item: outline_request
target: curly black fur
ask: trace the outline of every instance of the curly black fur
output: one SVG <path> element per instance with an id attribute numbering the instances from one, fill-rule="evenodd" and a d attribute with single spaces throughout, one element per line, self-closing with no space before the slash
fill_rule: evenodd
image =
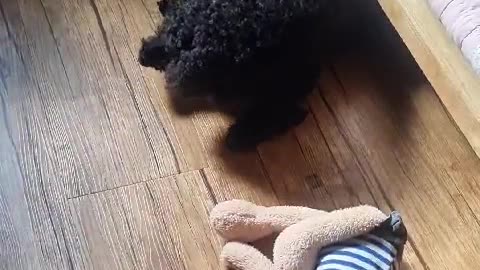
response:
<path id="1" fill-rule="evenodd" d="M 227 136 L 227 145 L 234 150 L 241 150 L 250 148 L 302 122 L 306 115 L 306 111 L 302 106 L 304 99 L 314 87 L 322 63 L 320 54 L 322 46 L 328 38 L 324 34 L 324 27 L 338 5 L 332 4 L 340 0 L 186 0 L 175 2 L 165 0 L 159 3 L 159 10 L 165 16 L 155 35 L 144 40 L 140 51 L 139 60 L 142 65 L 164 71 L 168 88 L 175 97 L 182 99 L 194 97 L 209 97 L 219 104 L 240 103 L 245 107 L 237 117 L 236 123 L 231 127 Z"/>

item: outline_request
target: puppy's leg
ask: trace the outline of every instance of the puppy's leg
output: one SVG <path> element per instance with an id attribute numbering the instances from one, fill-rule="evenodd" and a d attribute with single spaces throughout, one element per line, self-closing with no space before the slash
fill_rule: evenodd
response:
<path id="1" fill-rule="evenodd" d="M 247 151 L 253 149 L 260 143 L 287 132 L 290 128 L 299 124 L 305 119 L 308 111 L 301 106 L 295 103 L 282 103 L 273 105 L 266 103 L 263 105 L 255 106 L 237 119 L 237 120 L 230 128 L 227 135 L 226 142 L 228 148 L 233 151 Z"/>

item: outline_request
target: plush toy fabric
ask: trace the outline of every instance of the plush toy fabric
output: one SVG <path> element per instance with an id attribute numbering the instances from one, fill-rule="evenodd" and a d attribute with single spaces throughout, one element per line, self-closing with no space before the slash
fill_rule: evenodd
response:
<path id="1" fill-rule="evenodd" d="M 318 261 L 316 266 L 316 270 L 322 270 L 339 269 L 346 270 L 359 269 L 374 270 L 378 269 L 385 270 L 397 270 L 399 267 L 397 258 L 402 256 L 401 252 L 406 241 L 406 231 L 399 214 L 394 211 L 386 220 L 370 233 L 327 246 L 321 249 L 318 255 Z"/>
<path id="2" fill-rule="evenodd" d="M 235 200 L 221 203 L 213 209 L 210 216 L 212 225 L 221 236 L 229 242 L 224 246 L 221 257 L 227 267 L 239 270 L 357 270 L 396 269 L 401 258 L 407 234 L 399 214 L 395 212 L 388 217 L 375 207 L 367 206 L 361 206 L 329 212 L 302 207 L 285 206 L 273 207 L 262 207 L 245 201 Z M 272 262 L 249 243 L 275 233 L 279 233 L 274 246 Z"/>

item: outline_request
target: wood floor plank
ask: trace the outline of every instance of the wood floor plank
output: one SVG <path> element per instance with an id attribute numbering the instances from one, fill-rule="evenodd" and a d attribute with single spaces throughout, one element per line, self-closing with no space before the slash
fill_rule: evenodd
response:
<path id="1" fill-rule="evenodd" d="M 234 154 L 225 149 L 224 141 L 224 137 L 232 120 L 219 113 L 200 113 L 194 116 L 195 120 L 195 124 L 201 136 L 201 140 L 208 162 L 208 167 L 204 170 L 208 180 L 208 183 L 215 197 L 219 202 L 232 199 L 242 199 L 265 205 L 278 205 L 277 197 L 266 174 L 262 163 L 257 153 Z"/>
<path id="2" fill-rule="evenodd" d="M 353 134 L 350 130 L 343 127 L 342 119 L 338 117 L 336 111 L 332 111 L 331 106 L 320 93 L 317 89 L 308 102 L 314 115 L 309 115 L 303 124 L 296 128 L 293 133 L 259 147 L 259 152 L 268 174 L 272 180 L 272 185 L 279 199 L 286 198 L 288 203 L 297 203 L 309 205 L 319 208 L 338 208 L 361 204 L 375 205 L 387 213 L 395 209 L 395 205 L 391 204 L 382 187 L 376 180 L 376 164 L 366 165 L 357 157 L 358 153 L 352 148 L 352 144 L 361 138 L 362 134 Z M 321 92 L 335 93 L 341 101 L 349 104 L 344 90 L 335 78 L 330 72 L 326 72 L 325 78 L 321 78 Z M 411 269 L 425 269 L 422 256 L 408 243 L 405 253 L 405 265 Z M 406 75 L 405 82 L 420 73 L 407 55 L 402 64 L 395 67 L 407 70 L 401 74 Z M 356 77 L 364 88 L 375 88 L 379 91 L 389 89 L 389 85 L 376 85 L 371 82 L 361 81 L 362 77 Z M 380 41 L 379 47 L 388 47 L 390 44 L 387 39 L 379 39 L 385 32 L 377 27 L 374 41 Z M 347 106 L 350 110 L 343 112 L 346 117 L 357 117 L 356 107 L 351 109 Z M 369 136 L 382 132 L 382 128 L 371 129 Z M 400 54 L 399 48 L 391 48 L 390 54 Z M 380 98 L 378 107 L 384 105 L 387 101 Z M 351 90 L 356 92 L 355 85 L 356 81 L 352 80 Z M 369 49 L 375 42 L 371 41 L 364 45 Z M 395 68 L 389 68 L 390 75 L 394 75 Z M 373 70 L 362 70 L 367 74 Z M 382 137 L 383 133 L 379 133 L 376 137 Z M 372 107 L 378 104 L 367 104 Z"/>
<path id="3" fill-rule="evenodd" d="M 406 254 L 406 261 L 412 269 L 451 269 L 455 268 L 475 269 L 476 262 L 473 255 L 478 249 L 478 221 L 471 207 L 478 205 L 478 200 L 472 196 L 480 176 L 479 160 L 446 112 L 434 91 L 423 76 L 409 53 L 389 25 L 382 22 L 383 17 L 371 16 L 373 18 L 370 41 L 368 46 L 346 56 L 335 64 L 335 72 L 325 76 L 320 87 L 321 91 L 314 94 L 312 108 L 320 128 L 326 135 L 333 130 L 326 120 L 327 108 L 337 125 L 341 136 L 325 136 L 329 144 L 336 144 L 340 139 L 345 140 L 363 172 L 368 185 L 374 195 L 380 192 L 390 208 L 400 210 L 406 222 L 414 252 L 410 247 Z M 452 247 L 456 251 L 445 254 L 444 245 Z"/>
<path id="4" fill-rule="evenodd" d="M 119 57 L 119 61 L 125 72 L 125 76 L 131 83 L 135 94 L 145 96 L 140 100 L 148 100 L 144 110 L 150 109 L 161 122 L 164 130 L 168 136 L 171 146 L 176 155 L 179 169 L 182 172 L 204 168 L 207 164 L 200 145 L 197 132 L 190 118 L 177 115 L 173 110 L 164 87 L 164 80 L 159 72 L 149 68 L 141 68 L 137 60 L 141 39 L 153 34 L 156 28 L 156 22 L 155 18 L 150 17 L 146 5 L 140 0 L 113 1 L 109 0 L 94 0 L 92 5 L 96 5 L 98 13 L 105 28 L 107 42 L 111 42 L 112 46 Z M 150 122 L 145 124 L 151 132 L 160 132 L 154 123 Z"/>
<path id="5" fill-rule="evenodd" d="M 71 96 L 67 96 L 67 100 L 77 96 L 83 97 L 74 99 L 79 103 L 75 109 L 77 113 L 86 117 L 84 120 L 72 119 L 73 123 L 86 131 L 87 141 L 98 141 L 98 148 L 102 153 L 92 153 L 94 160 L 87 162 L 98 163 L 95 159 L 107 155 L 103 159 L 112 160 L 113 166 L 99 169 L 102 173 L 111 173 L 102 177 L 106 183 L 95 183 L 101 179 L 93 175 L 89 181 L 92 188 L 75 196 L 141 181 L 173 174 L 178 172 L 176 156 L 170 145 L 168 136 L 164 131 L 161 121 L 157 121 L 154 110 L 148 105 L 149 100 L 134 85 L 124 74 L 123 69 L 117 58 L 113 47 L 108 44 L 108 40 L 104 40 L 105 31 L 95 11 L 97 7 L 92 7 L 88 1 L 74 1 L 67 4 L 60 1 L 43 1 L 50 25 L 55 39 L 53 45 L 57 45 L 60 59 L 59 66 L 65 66 L 64 74 L 67 85 L 70 89 Z M 98 121 L 87 121 L 93 117 Z M 40 2 L 38 8 L 42 8 Z"/>
<path id="6" fill-rule="evenodd" d="M 361 204 L 365 204 L 374 205 L 380 208 L 385 213 L 396 210 L 396 206 L 391 204 L 376 180 L 374 172 L 374 168 L 364 166 L 358 158 L 356 153 L 352 148 L 350 139 L 357 138 L 347 130 L 343 129 L 336 116 L 329 110 L 329 106 L 319 92 L 315 91 L 309 101 L 318 129 L 311 135 L 311 132 L 305 133 L 296 132 L 303 148 L 312 148 L 317 150 L 311 152 L 309 162 L 317 165 L 315 167 L 329 171 L 322 164 L 329 162 L 335 162 L 336 167 L 332 171 L 338 170 L 341 176 L 325 178 L 325 185 L 332 185 L 331 189 L 345 189 L 350 192 L 353 197 L 351 202 L 345 201 L 341 194 L 337 194 L 340 197 L 332 196 L 337 205 L 345 207 L 344 203 L 349 203 L 354 205 Z M 408 242 L 404 256 L 404 261 L 405 269 L 426 269 L 418 255 Z M 326 75 L 322 80 L 322 89 L 328 87 L 328 92 L 342 93 L 341 87 L 334 83 L 330 83 L 333 76 Z M 305 140 L 305 136 L 321 136 L 323 138 L 313 141 Z M 332 156 L 326 159 L 322 158 L 322 154 L 326 151 Z M 355 114 L 355 111 L 347 111 L 351 114 Z M 328 150 L 320 150 L 326 147 Z"/>
<path id="7" fill-rule="evenodd" d="M 39 1 L 28 1 L 1 1 L 8 16 L 7 20 L 22 59 L 29 59 L 25 68 L 38 86 L 38 105 L 44 113 L 38 113 L 39 118 L 44 117 L 53 143 L 59 160 L 56 173 L 65 180 L 65 184 L 70 188 L 68 196 L 74 196 L 114 186 L 127 184 L 133 181 L 144 180 L 159 175 L 158 168 L 144 135 L 139 132 L 134 137 L 123 131 L 126 127 L 134 134 L 142 129 L 128 96 L 111 98 L 108 103 L 114 107 L 121 104 L 118 100 L 126 101 L 127 108 L 107 108 L 103 102 L 107 99 L 98 94 L 111 94 L 116 92 L 101 91 L 96 77 L 88 72 L 93 66 L 83 67 L 79 58 L 67 65 L 73 78 L 69 78 L 59 54 L 47 20 Z M 33 95 L 33 87 L 21 92 L 18 85 L 7 84 L 7 91 L 25 95 Z M 122 122 L 115 114 L 123 111 L 132 112 L 133 116 L 128 114 L 121 116 L 131 120 Z M 109 85 L 108 80 L 100 80 L 105 85 Z M 97 68 L 103 67 L 102 63 L 96 63 Z M 20 117 L 28 111 L 15 114 Z M 114 121 L 117 125 L 115 131 L 115 125 L 110 122 Z M 77 44 L 76 40 L 71 44 Z"/>
<path id="8" fill-rule="evenodd" d="M 400 41 L 383 41 L 375 22 L 371 24 L 376 48 L 371 55 L 364 53 L 335 62 L 333 71 L 327 72 L 309 102 L 312 113 L 304 123 L 286 135 L 260 146 L 257 153 L 233 154 L 224 149 L 223 138 L 231 119 L 217 113 L 199 113 L 189 118 L 175 115 L 169 102 L 162 76 L 157 72 L 139 67 L 136 60 L 140 38 L 151 34 L 160 17 L 154 0 L 0 0 L 0 269 L 219 269 L 218 256 L 222 243 L 208 225 L 208 213 L 215 203 L 230 199 L 246 199 L 262 205 L 295 204 L 330 209 L 360 204 L 374 204 L 386 212 L 396 208 L 402 212 L 411 236 L 405 252 L 406 269 L 477 269 L 480 244 L 479 200 L 480 161 L 444 110 L 441 103 L 407 52 L 391 47 Z"/>
<path id="9" fill-rule="evenodd" d="M 163 18 L 161 14 L 159 13 L 158 4 L 157 5 L 158 1 L 156 0 L 142 0 L 143 3 L 150 17 L 155 24 L 156 24 L 161 22 Z"/>
<path id="10" fill-rule="evenodd" d="M 145 183 L 150 191 L 159 215 L 161 215 L 166 226 L 169 234 L 174 240 L 179 249 L 178 253 L 182 258 L 186 269 L 192 269 L 196 268 L 205 269 L 219 269 L 219 253 L 223 243 L 211 226 L 208 219 L 210 211 L 214 206 L 216 201 L 211 192 L 205 184 L 207 180 L 204 174 L 200 171 L 196 171 L 191 173 L 185 173 L 174 177 L 175 181 L 169 182 L 169 186 L 165 185 L 160 181 L 152 181 Z"/>
<path id="11" fill-rule="evenodd" d="M 480 158 L 480 126 L 479 122 L 480 114 L 480 107 L 477 102 L 480 98 L 480 80 L 470 64 L 465 58 L 459 46 L 455 44 L 439 18 L 433 14 L 430 2 L 423 0 L 412 0 L 397 2 L 380 0 L 378 2 L 408 47 L 428 78 L 450 114 Z"/>
<path id="12" fill-rule="evenodd" d="M 398 209 L 404 217 L 410 236 L 405 255 L 406 269 L 475 269 L 474 265 L 479 265 L 471 257 L 476 250 L 478 223 L 468 204 L 455 186 L 455 182 L 477 183 L 480 171 L 473 172 L 472 167 L 479 168 L 477 158 L 444 110 L 435 93 L 390 25 L 386 24 L 382 16 L 370 16 L 372 26 L 366 38 L 366 43 L 335 62 L 335 73 L 327 73 L 321 80 L 320 91 L 315 91 L 310 103 L 319 127 L 331 149 L 342 149 L 346 151 L 331 151 L 341 168 L 345 157 L 350 156 L 361 173 L 377 204 L 383 210 Z M 456 178 L 445 176 L 445 171 L 451 172 L 452 164 L 461 164 L 462 169 L 456 172 Z M 446 255 L 441 247 L 453 244 L 456 253 Z M 350 177 L 345 177 L 356 191 L 361 191 Z M 462 234 L 463 229 L 469 233 Z M 350 171 L 344 168 L 343 173 Z M 471 197 L 472 202 L 478 201 Z"/>
<path id="13" fill-rule="evenodd" d="M 376 205 L 386 213 L 394 210 L 387 200 L 376 182 L 367 180 L 372 178 L 371 174 L 362 167 L 355 154 L 350 148 L 349 142 L 345 140 L 343 132 L 319 94 L 316 91 L 310 100 L 314 115 L 309 115 L 303 124 L 296 128 L 294 132 L 259 147 L 260 155 L 271 181 L 274 191 L 281 203 L 288 204 L 304 205 L 321 209 L 330 210 L 362 204 Z M 415 251 L 408 245 L 405 251 L 404 264 L 411 269 L 425 269 Z M 334 85 L 328 85 L 330 91 L 336 91 L 340 89 Z"/>
<path id="14" fill-rule="evenodd" d="M 12 218 L 12 223 L 21 235 L 18 240 L 20 247 L 19 252 L 26 262 L 17 269 L 70 269 L 71 265 L 69 251 L 75 253 L 76 245 L 67 246 L 66 238 L 76 238 L 75 232 L 69 231 L 68 218 L 65 214 L 65 199 L 71 188 L 75 187 L 74 183 L 70 183 L 65 179 L 71 179 L 79 172 L 68 164 L 76 157 L 68 155 L 70 150 L 67 143 L 64 126 L 59 125 L 53 120 L 60 116 L 52 110 L 53 104 L 46 105 L 41 97 L 41 92 L 38 86 L 41 82 L 41 76 L 33 76 L 32 66 L 25 64 L 30 60 L 29 43 L 22 28 L 17 30 L 10 24 L 12 19 L 18 20 L 20 15 L 12 14 L 12 9 L 6 9 L 4 3 L 0 2 L 2 8 L 1 21 L 5 28 L 1 29 L 0 35 L 5 38 L 0 49 L 0 57 L 6 64 L 1 76 L 3 86 L 0 93 L 2 101 L 2 122 L 6 123 L 6 129 L 9 139 L 1 142 L 4 147 L 10 147 L 14 150 L 1 153 L 7 155 L 2 161 L 16 161 L 18 170 L 7 170 L 8 175 L 2 175 L 3 195 L 9 199 L 7 212 L 1 214 L 16 213 Z M 10 13 L 10 20 L 2 16 L 8 12 Z M 2 242 L 2 250 L 7 249 Z M 44 82 L 44 88 L 50 84 Z M 69 157 L 63 160 L 58 157 Z"/>
<path id="15" fill-rule="evenodd" d="M 25 197 L 23 177 L 21 172 L 17 153 L 14 147 L 9 129 L 10 123 L 7 122 L 6 111 L 6 105 L 4 97 L 5 89 L 3 82 L 0 82 L 0 180 L 0 265 L 0 269 L 32 269 L 36 266 L 42 265 L 42 258 L 39 247 L 34 234 L 33 224 L 30 217 L 29 208 Z M 11 42 L 4 42 L 2 45 L 12 46 Z"/>
<path id="16" fill-rule="evenodd" d="M 345 140 L 335 121 L 334 116 L 330 114 L 327 107 L 320 100 L 316 99 L 319 96 L 314 94 L 310 99 L 310 106 L 315 106 L 315 110 L 322 113 L 320 120 L 313 114 L 308 117 L 304 124 L 298 127 L 295 131 L 296 136 L 301 147 L 307 162 L 315 171 L 326 188 L 337 208 L 345 207 L 358 204 L 363 204 L 376 205 L 386 212 L 390 211 L 385 200 L 378 189 L 371 189 L 366 183 L 365 178 L 369 176 L 360 167 L 357 160 Z M 321 127 L 316 121 L 322 121 Z"/>
<path id="17" fill-rule="evenodd" d="M 219 269 L 219 263 L 218 253 L 221 243 L 208 224 L 208 213 L 214 203 L 204 184 L 204 180 L 200 172 L 196 171 L 164 179 L 160 179 L 76 198 L 71 200 L 71 210 L 74 214 L 77 229 L 83 232 L 84 236 L 81 240 L 84 247 L 84 264 L 74 266 L 78 269 L 213 269 Z"/>
<path id="18" fill-rule="evenodd" d="M 478 250 L 479 232 L 477 219 L 459 189 L 451 183 L 457 182 L 478 182 L 480 174 L 473 175 L 467 171 L 457 172 L 456 180 L 448 176 L 443 172 L 450 169 L 448 163 L 459 164 L 463 162 L 480 165 L 473 151 L 465 151 L 466 142 L 449 118 L 434 92 L 428 84 L 412 85 L 398 74 L 389 73 L 390 68 L 402 71 L 402 66 L 395 66 L 395 62 L 392 58 L 389 64 L 396 68 L 381 66 L 376 69 L 368 68 L 368 59 L 363 58 L 357 62 L 341 62 L 336 65 L 339 81 L 335 82 L 335 78 L 323 80 L 322 91 L 328 106 L 336 116 L 342 131 L 348 134 L 347 139 L 363 170 L 372 172 L 373 178 L 366 178 L 372 184 L 379 184 L 391 206 L 403 214 L 413 243 L 430 269 L 451 269 L 455 268 L 470 269 L 479 263 L 474 255 Z M 446 256 L 442 247 L 446 246 L 453 247 Z M 443 154 L 441 159 L 433 157 L 434 152 Z M 320 127 L 322 115 L 316 111 Z M 341 91 L 331 85 L 340 83 Z"/>
<path id="19" fill-rule="evenodd" d="M 289 204 L 309 206 L 321 209 L 331 210 L 335 208 L 331 195 L 327 191 L 325 186 L 317 172 L 307 161 L 293 133 L 287 135 L 265 144 L 259 147 L 259 154 L 264 165 L 267 174 L 270 179 L 273 189 L 279 200 L 283 204 Z"/>

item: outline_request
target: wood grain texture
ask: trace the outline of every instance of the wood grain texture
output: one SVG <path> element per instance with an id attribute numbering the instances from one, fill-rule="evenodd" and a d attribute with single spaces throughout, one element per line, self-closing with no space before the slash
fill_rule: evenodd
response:
<path id="1" fill-rule="evenodd" d="M 208 167 L 204 171 L 209 180 L 208 183 L 217 201 L 223 201 L 231 199 L 242 199 L 247 200 L 261 204 L 270 205 L 278 204 L 277 197 L 272 188 L 270 180 L 266 174 L 257 152 L 235 155 L 222 148 L 224 140 L 225 133 L 231 123 L 231 119 L 218 113 L 200 113 L 194 116 L 195 120 L 195 124 L 201 136 L 202 145 L 207 157 Z"/>
<path id="2" fill-rule="evenodd" d="M 35 74 L 38 85 L 38 104 L 45 112 L 45 116 L 49 128 L 54 149 L 58 149 L 60 164 L 65 166 L 64 178 L 67 186 L 71 187 L 70 197 L 130 183 L 142 179 L 146 180 L 165 174 L 172 174 L 176 172 L 172 153 L 161 157 L 169 162 L 164 164 L 156 158 L 142 129 L 142 123 L 130 94 L 126 91 L 125 82 L 113 76 L 105 76 L 105 57 L 100 57 L 95 53 L 99 46 L 82 47 L 82 42 L 95 44 L 95 36 L 84 38 L 79 32 L 69 29 L 72 34 L 79 37 L 66 43 L 76 47 L 68 50 L 72 58 L 61 59 L 63 47 L 56 48 L 57 43 L 50 31 L 50 25 L 44 13 L 40 2 L 34 1 L 5 2 L 4 7 L 12 16 L 9 23 L 14 33 L 24 34 L 25 42 L 16 37 L 15 42 L 25 47 L 21 49 L 22 58 L 30 60 L 26 66 L 29 74 Z M 48 61 L 37 57 L 39 55 L 46 55 Z M 130 131 L 125 133 L 125 129 Z"/>
<path id="3" fill-rule="evenodd" d="M 65 240 L 69 237 L 76 238 L 75 232 L 69 231 L 68 218 L 65 214 L 65 202 L 69 189 L 74 186 L 65 180 L 75 174 L 74 168 L 67 166 L 71 161 L 65 153 L 69 151 L 64 126 L 57 124 L 60 117 L 56 110 L 53 99 L 43 99 L 40 85 L 50 88 L 53 84 L 42 82 L 42 76 L 36 72 L 30 62 L 32 54 L 30 50 L 36 43 L 27 39 L 21 17 L 14 5 L 6 6 L 4 2 L 0 2 L 2 13 L 2 35 L 5 46 L 0 46 L 0 57 L 5 64 L 1 74 L 3 87 L 1 88 L 2 110 L 3 116 L 1 120 L 9 139 L 1 140 L 2 148 L 6 150 L 5 155 L 13 155 L 1 160 L 2 166 L 11 165 L 10 169 L 3 172 L 9 175 L 2 175 L 2 195 L 8 199 L 7 212 L 12 217 L 10 221 L 18 235 L 18 241 L 22 248 L 17 253 L 8 258 L 24 258 L 17 269 L 70 269 L 70 261 L 67 249 L 75 253 L 75 246 L 68 247 Z M 19 24 L 15 28 L 13 20 L 20 20 Z M 2 244 L 2 250 L 8 250 L 6 246 Z M 7 258 L 2 256 L 2 263 Z M 37 59 L 43 58 L 38 54 Z"/>
<path id="4" fill-rule="evenodd" d="M 379 0 L 380 4 L 390 20 L 405 42 L 445 106 L 479 157 L 480 155 L 480 105 L 478 101 L 480 97 L 480 80 L 466 61 L 458 48 L 450 38 L 441 24 L 431 11 L 426 0 L 411 0 L 401 1 Z"/>
<path id="5" fill-rule="evenodd" d="M 290 204 L 311 206 L 329 210 L 360 204 L 372 204 L 387 212 L 397 208 L 404 216 L 410 236 L 405 255 L 405 269 L 476 269 L 480 237 L 479 213 L 480 203 L 480 162 L 403 45 L 377 7 L 372 13 L 376 19 L 370 24 L 366 43 L 355 39 L 353 49 L 334 61 L 324 74 L 308 103 L 311 112 L 304 123 L 284 136 L 260 146 L 255 153 L 232 154 L 222 148 L 223 138 L 232 119 L 218 113 L 198 113 L 189 118 L 177 116 L 171 109 L 161 74 L 137 66 L 136 55 L 140 38 L 150 34 L 161 17 L 157 14 L 155 0 L 0 0 L 0 254 L 0 269 L 220 269 L 218 257 L 222 242 L 209 227 L 207 216 L 214 203 L 231 199 L 246 199 L 262 205 Z"/>
<path id="6" fill-rule="evenodd" d="M 2 190 L 2 200 L 5 210 L 2 215 L 16 214 L 14 219 L 5 216 L 6 227 L 20 249 L 10 256 L 5 264 L 19 263 L 19 269 L 71 269 L 75 263 L 72 259 L 80 247 L 75 239 L 80 239 L 73 226 L 66 200 L 70 198 L 177 173 L 181 170 L 201 168 L 202 159 L 196 156 L 193 163 L 179 161 L 180 166 L 176 166 L 175 155 L 182 156 L 181 151 L 173 150 L 159 121 L 150 121 L 149 134 L 137 103 L 143 97 L 132 97 L 122 73 L 116 73 L 105 52 L 97 20 L 90 4 L 69 6 L 78 9 L 67 14 L 60 2 L 54 9 L 35 0 L 29 1 L 1 1 L 1 31 L 2 43 L 0 57 L 2 64 L 2 109 L 10 141 L 2 141 L 2 148 L 13 147 L 15 151 L 9 151 L 5 154 L 16 154 L 20 175 L 9 169 L 9 185 Z M 17 201 L 14 208 L 11 200 L 23 195 L 24 201 Z M 191 135 L 191 141 L 199 140 L 195 135 Z M 143 109 L 149 112 L 155 111 L 152 107 Z M 195 151 L 189 151 L 190 157 L 194 157 Z M 17 237 L 14 231 L 25 233 Z M 15 155 L 9 159 L 15 164 Z M 30 223 L 21 215 L 30 217 Z M 2 265 L 5 258 L 2 253 Z M 15 258 L 24 258 L 21 262 Z M 18 227 L 22 220 L 23 227 Z"/>
<path id="7" fill-rule="evenodd" d="M 168 133 L 174 129 L 166 126 L 171 126 L 160 101 L 151 99 L 148 89 L 155 89 L 155 84 L 148 87 L 140 67 L 136 62 L 136 58 L 139 36 L 129 37 L 128 32 L 137 33 L 137 29 L 128 29 L 126 20 L 123 15 L 124 10 L 117 10 L 121 3 L 114 2 L 110 5 L 93 1 L 77 1 L 73 2 L 51 1 L 43 1 L 51 22 L 54 36 L 57 41 L 62 59 L 67 67 L 67 75 L 70 80 L 78 83 L 72 85 L 73 90 L 82 93 L 90 92 L 97 102 L 89 106 L 97 109 L 106 112 L 106 126 L 111 125 L 112 139 L 106 137 L 105 141 L 112 141 L 115 146 L 122 149 L 119 153 L 119 158 L 127 164 L 126 170 L 137 174 L 128 176 L 132 179 L 129 183 L 121 183 L 110 186 L 115 186 L 128 184 L 141 179 L 145 180 L 174 174 L 180 171 L 201 168 L 202 158 L 195 158 L 195 168 L 191 167 L 185 159 L 174 132 Z M 127 42 L 135 37 L 135 47 Z M 128 168 L 127 159 L 131 159 L 132 167 Z M 134 17 L 143 18 L 142 14 L 133 14 Z M 193 141 L 196 136 L 189 136 Z M 55 14 L 66 14 L 61 17 Z M 115 28 L 118 24 L 122 29 Z M 130 131 L 124 134 L 125 129 Z"/>
<path id="8" fill-rule="evenodd" d="M 0 251 L 0 269 L 33 269 L 34 265 L 39 265 L 40 257 L 40 250 L 35 238 L 32 220 L 30 219 L 29 208 L 25 196 L 25 188 L 23 185 L 23 178 L 19 163 L 18 156 L 13 144 L 11 136 L 8 131 L 9 127 L 5 113 L 7 108 L 4 99 L 5 88 L 2 81 L 0 85 L 0 124 L 0 162 L 0 239 L 1 246 Z M 5 45 L 13 45 L 8 43 Z"/>
<path id="9" fill-rule="evenodd" d="M 80 260 L 74 269 L 219 269 L 219 261 L 218 254 L 221 243 L 208 224 L 208 213 L 214 204 L 208 191 L 203 184 L 204 180 L 200 172 L 196 171 L 169 178 L 156 180 L 116 189 L 78 198 L 71 200 L 71 211 L 74 216 L 76 228 L 83 233 L 84 238 L 80 239 L 83 253 L 77 255 Z"/>
<path id="10" fill-rule="evenodd" d="M 476 172 L 474 177 L 467 171 L 458 172 L 459 179 L 447 175 L 451 165 L 457 162 L 479 163 L 472 150 L 456 160 L 456 156 L 461 152 L 456 150 L 457 142 L 464 140 L 461 134 L 451 125 L 444 124 L 451 121 L 429 86 L 423 85 L 402 91 L 392 83 L 391 88 L 378 88 L 378 79 L 373 79 L 374 73 L 365 73 L 365 61 L 355 66 L 342 64 L 337 65 L 338 79 L 341 83 L 342 91 L 333 91 L 334 87 L 327 85 L 322 88 L 326 100 L 338 119 L 342 129 L 349 133 L 349 141 L 364 170 L 370 170 L 373 177 L 368 180 L 377 182 L 391 205 L 402 212 L 410 232 L 411 239 L 430 269 L 451 269 L 457 267 L 468 269 L 479 262 L 471 258 L 478 250 L 478 222 L 474 212 L 469 207 L 462 190 L 452 185 L 452 181 L 462 182 L 464 178 L 476 183 L 480 174 Z M 449 252 L 449 256 L 442 256 L 442 246 L 450 245 L 455 242 L 456 249 Z M 431 156 L 435 152 L 443 152 L 442 157 L 438 159 Z M 402 100 L 402 104 L 389 104 L 388 100 L 394 101 Z M 440 162 L 448 158 L 450 164 Z M 333 79 L 324 82 L 336 84 Z M 434 113 L 435 117 L 425 118 Z M 437 132 L 431 127 L 436 126 Z"/>
<path id="11" fill-rule="evenodd" d="M 97 1 L 98 13 L 104 23 L 105 27 L 110 28 L 111 32 L 107 32 L 107 37 L 111 34 L 112 44 L 116 50 L 119 58 L 126 70 L 125 75 L 130 81 L 139 82 L 135 92 L 142 92 L 143 89 L 147 89 L 146 93 L 150 101 L 150 105 L 156 110 L 157 117 L 162 121 L 165 131 L 170 137 L 170 144 L 176 154 L 178 166 L 181 172 L 203 168 L 207 164 L 201 148 L 197 132 L 193 125 L 192 120 L 189 118 L 179 116 L 174 113 L 164 90 L 164 82 L 159 73 L 151 69 L 138 68 L 137 57 L 141 39 L 154 33 L 157 21 L 154 17 L 150 16 L 147 9 L 148 7 L 144 2 L 137 0 L 135 1 Z M 144 81 L 144 85 L 140 82 Z"/>

